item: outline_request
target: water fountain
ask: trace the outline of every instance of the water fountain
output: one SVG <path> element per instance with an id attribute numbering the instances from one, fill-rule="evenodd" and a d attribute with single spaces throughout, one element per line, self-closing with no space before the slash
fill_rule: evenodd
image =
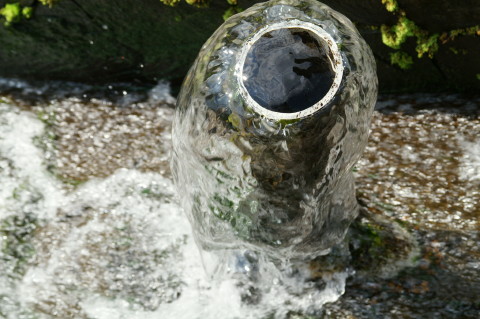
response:
<path id="1" fill-rule="evenodd" d="M 296 69 L 291 76 L 310 75 L 302 88 L 307 88 L 318 79 L 333 84 L 337 69 L 317 62 L 329 51 L 328 36 L 317 30 L 312 17 L 305 20 L 315 26 L 265 30 L 260 27 L 250 49 L 235 51 L 222 50 L 223 43 L 241 43 L 236 32 L 225 37 L 217 35 L 219 57 L 203 57 L 216 62 L 196 64 L 214 71 L 205 76 L 222 75 L 225 67 L 236 67 L 248 76 L 246 80 L 228 83 L 211 80 L 205 89 L 201 81 L 189 80 L 198 109 L 182 103 L 184 112 L 196 112 L 204 118 L 181 117 L 198 136 L 177 130 L 176 150 L 199 140 L 175 165 L 188 166 L 179 173 L 200 174 L 198 179 L 188 180 L 192 187 L 176 198 L 169 167 L 174 97 L 170 97 L 167 83 L 160 83 L 145 95 L 124 84 L 113 84 L 106 94 L 79 83 L 52 82 L 36 84 L 0 77 L 0 318 L 16 319 L 92 318 L 99 319 L 203 319 L 208 318 L 241 319 L 372 318 L 401 317 L 480 318 L 479 216 L 480 186 L 480 96 L 414 94 L 381 96 L 373 114 L 370 137 L 365 153 L 353 168 L 342 171 L 355 158 L 339 156 L 332 143 L 339 143 L 341 152 L 362 148 L 363 134 L 356 144 L 354 128 L 366 129 L 353 114 L 360 114 L 368 123 L 368 111 L 359 103 L 343 104 L 339 101 L 354 101 L 368 81 L 357 71 L 361 66 L 355 60 L 360 51 L 350 52 L 355 35 L 336 42 L 343 65 L 341 84 L 330 104 L 299 120 L 282 118 L 309 109 L 307 104 L 324 96 L 302 97 L 299 109 L 288 109 L 299 91 L 293 90 L 283 104 L 280 96 L 264 95 L 271 84 L 290 87 L 264 57 L 263 51 L 274 40 L 280 53 L 289 42 L 300 61 L 284 60 L 282 54 L 270 55 L 272 64 L 285 63 Z M 221 197 L 209 194 L 214 213 L 225 206 L 226 216 L 205 215 L 220 226 L 216 243 L 203 236 L 202 254 L 214 279 L 206 277 L 188 219 L 178 203 L 188 201 L 195 186 L 197 192 L 214 189 Z M 358 208 L 345 202 L 354 192 L 344 192 L 337 204 L 345 206 L 345 224 L 332 223 L 337 215 L 320 215 L 319 220 L 339 231 L 332 237 L 319 237 L 316 245 L 304 240 L 315 227 L 305 227 L 310 211 L 306 203 L 323 200 L 330 210 L 340 181 L 350 186 L 353 170 L 361 209 L 347 232 L 348 246 L 341 236 Z M 272 207 L 281 207 L 285 215 L 271 215 L 255 220 L 251 209 L 263 210 L 270 195 Z M 308 183 L 324 175 L 329 192 L 314 193 Z M 294 6 L 283 3 L 277 10 L 303 19 Z M 325 142 L 329 156 L 315 157 L 317 141 Z M 243 65 L 218 62 L 237 58 L 236 51 L 246 55 Z M 269 69 L 274 74 L 265 80 L 259 70 Z M 315 16 L 315 10 L 304 4 L 301 11 Z M 250 223 L 233 222 L 231 217 L 252 219 Z M 207 198 L 195 197 L 192 204 L 203 205 Z M 307 197 L 301 203 L 297 190 L 303 190 Z M 194 222 L 195 230 L 204 226 L 201 218 Z M 215 94 L 200 96 L 211 88 L 218 88 Z M 262 20 L 247 10 L 254 22 Z M 334 30 L 331 24 L 325 23 L 325 31 Z M 189 99 L 185 92 L 178 102 Z M 294 210 L 300 200 L 302 210 Z M 323 174 L 330 167 L 333 175 Z"/>
<path id="2" fill-rule="evenodd" d="M 274 0 L 256 5 L 226 21 L 205 44 L 186 78 L 178 99 L 173 131 L 173 155 L 172 166 L 177 189 L 190 221 L 208 273 L 216 278 L 229 274 L 243 274 L 241 286 L 248 286 L 249 299 L 257 298 L 250 285 L 268 288 L 273 280 L 285 284 L 293 277 L 302 277 L 300 287 L 296 284 L 286 284 L 297 294 L 311 287 L 308 271 L 301 267 L 316 257 L 329 254 L 333 247 L 340 247 L 350 224 L 358 213 L 352 169 L 366 145 L 371 117 L 377 94 L 377 81 L 372 53 L 351 22 L 344 16 L 317 1 Z M 334 286 L 338 297 L 343 288 L 340 278 Z M 315 301 L 317 306 L 323 302 L 320 298 Z"/>

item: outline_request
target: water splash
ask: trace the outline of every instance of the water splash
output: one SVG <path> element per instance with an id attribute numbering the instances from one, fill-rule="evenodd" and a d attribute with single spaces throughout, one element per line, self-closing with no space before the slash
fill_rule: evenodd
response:
<path id="1" fill-rule="evenodd" d="M 84 176 L 85 182 L 74 187 L 65 179 L 51 173 L 50 165 L 64 164 L 65 174 L 74 178 L 74 165 L 67 165 L 74 154 L 91 146 L 89 138 L 79 139 L 75 148 L 56 153 L 53 160 L 47 156 L 52 148 L 45 148 L 45 139 L 54 146 L 64 138 L 51 139 L 51 132 L 61 126 L 62 134 L 73 135 L 78 129 L 77 122 L 70 122 L 73 113 L 84 119 L 85 137 L 97 127 L 95 122 L 115 107 L 93 101 L 86 103 L 71 99 L 30 107 L 28 111 L 5 98 L 0 98 L 0 229 L 0 318 L 16 319 L 87 318 L 182 318 L 249 318 L 253 319 L 279 317 L 290 311 L 289 318 L 301 318 L 300 313 L 309 313 L 314 299 L 333 300 L 343 291 L 345 273 L 334 271 L 312 284 L 323 286 L 326 282 L 332 289 L 327 296 L 295 296 L 272 280 L 272 289 L 256 304 L 248 304 L 236 277 L 214 286 L 205 275 L 188 222 L 175 198 L 168 172 L 161 173 L 148 171 L 148 167 L 135 167 L 128 161 L 123 162 L 129 169 L 118 169 L 101 176 Z M 375 112 L 371 139 L 365 155 L 356 168 L 359 195 L 372 213 L 396 218 L 419 238 L 422 251 L 416 267 L 404 270 L 400 275 L 385 280 L 365 275 L 358 279 L 358 273 L 348 280 L 345 294 L 337 302 L 323 306 L 326 316 L 338 318 L 387 318 L 392 311 L 413 317 L 429 317 L 435 312 L 445 317 L 478 318 L 478 305 L 480 269 L 478 265 L 479 191 L 477 182 L 461 178 L 462 173 L 476 169 L 475 155 L 480 124 L 479 100 L 433 96 L 415 97 L 384 97 L 390 106 L 387 114 Z M 119 126 L 136 128 L 135 114 L 144 114 L 140 119 L 149 125 L 169 125 L 171 108 L 162 105 L 156 113 L 139 105 L 131 105 L 132 111 L 112 112 Z M 155 140 L 153 130 L 143 127 L 143 137 L 148 148 Z M 414 114 L 397 113 L 395 106 L 410 104 Z M 112 126 L 113 133 L 121 135 L 126 146 L 137 136 L 125 135 Z M 172 142 L 166 133 L 161 140 L 160 154 Z M 436 112 L 415 110 L 428 100 L 436 101 L 435 105 L 427 103 L 425 108 Z M 55 111 L 52 123 L 43 119 L 48 110 Z M 431 192 L 431 185 L 439 185 L 445 192 Z M 96 157 L 90 157 L 90 166 L 97 166 Z M 86 116 L 98 107 L 103 108 L 91 117 Z M 162 248 L 169 253 L 156 260 Z M 418 212 L 425 204 L 430 213 Z M 110 150 L 122 152 L 119 144 Z M 413 161 L 408 158 L 421 158 L 421 164 Z M 450 113 L 459 110 L 469 116 Z M 156 267 L 167 262 L 173 263 L 166 267 Z M 473 100 L 476 113 L 470 113 Z M 130 260 L 142 262 L 142 268 Z M 442 201 L 446 196 L 457 200 Z M 102 243 L 93 240 L 98 234 Z M 99 162 L 106 160 L 100 152 Z M 168 288 L 160 293 L 157 287 Z M 154 156 L 146 151 L 143 156 Z"/>
<path id="2" fill-rule="evenodd" d="M 464 154 L 461 159 L 460 172 L 460 178 L 474 183 L 480 184 L 480 139 L 477 139 L 472 142 L 460 138 L 459 143 L 464 150 Z"/>
<path id="3" fill-rule="evenodd" d="M 49 151 L 41 142 L 50 129 L 41 119 L 44 113 L 35 114 L 5 103 L 0 103 L 0 196 L 0 245 L 2 249 L 0 256 L 2 271 L 0 275 L 0 315 L 8 319 L 31 318 L 183 318 L 187 319 L 204 318 L 263 318 L 275 314 L 280 318 L 290 311 L 301 311 L 307 309 L 306 296 L 292 297 L 281 285 L 274 285 L 256 305 L 245 305 L 236 278 L 231 278 L 220 284 L 211 282 L 205 274 L 199 253 L 193 239 L 187 219 L 177 203 L 171 181 L 161 174 L 130 169 L 119 169 L 103 179 L 92 177 L 87 181 L 74 187 L 50 172 L 46 155 Z M 321 298 L 333 301 L 343 288 L 346 275 L 339 273 L 326 278 L 329 286 Z M 77 104 L 74 99 L 56 104 L 57 124 L 69 122 L 61 115 Z M 51 110 L 52 104 L 42 107 Z M 168 136 L 164 136 L 165 142 L 168 146 Z"/>

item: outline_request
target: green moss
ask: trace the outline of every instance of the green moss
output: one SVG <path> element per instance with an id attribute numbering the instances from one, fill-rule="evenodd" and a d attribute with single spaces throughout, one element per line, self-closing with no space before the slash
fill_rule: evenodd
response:
<path id="1" fill-rule="evenodd" d="M 1 9 L 0 10 L 0 15 L 1 15 L 5 18 L 5 22 L 4 24 L 5 26 L 9 26 L 12 24 L 20 21 L 22 17 L 22 11 L 21 7 L 19 3 L 10 3 L 5 5 L 6 6 Z"/>
<path id="2" fill-rule="evenodd" d="M 393 220 L 399 225 L 399 226 L 408 231 L 409 230 L 412 228 L 412 224 L 411 224 L 408 222 L 397 218 Z"/>
<path id="3" fill-rule="evenodd" d="M 18 2 L 16 3 L 7 3 L 4 7 L 0 9 L 0 15 L 4 17 L 5 20 L 4 25 L 9 26 L 22 20 L 22 18 L 29 19 L 33 16 L 34 9 L 30 6 L 26 6 L 22 7 Z M 39 0 L 43 5 L 47 5 L 50 7 L 52 7 L 54 3 L 60 0 Z"/>
<path id="4" fill-rule="evenodd" d="M 220 219 L 229 223 L 235 231 L 236 235 L 243 238 L 249 238 L 250 234 L 250 230 L 252 223 L 250 217 L 242 213 L 234 202 L 216 192 L 212 199 L 214 204 L 209 206 L 211 213 Z"/>
<path id="5" fill-rule="evenodd" d="M 448 37 L 452 40 L 456 37 L 460 35 L 471 35 L 469 36 L 475 35 L 480 36 L 480 25 L 475 25 L 477 26 L 467 27 L 469 28 L 458 29 L 452 30 L 448 32 Z"/>
<path id="6" fill-rule="evenodd" d="M 285 120 L 279 120 L 278 122 L 281 126 L 283 128 L 287 126 L 288 125 L 295 123 L 299 121 L 299 119 L 292 119 L 288 120 L 284 119 Z"/>
<path id="7" fill-rule="evenodd" d="M 164 4 L 169 6 L 173 6 L 172 7 L 177 5 L 180 1 L 181 0 L 159 0 Z"/>
<path id="8" fill-rule="evenodd" d="M 24 7 L 22 10 L 22 16 L 27 19 L 30 19 L 32 17 L 33 13 L 33 8 L 31 7 Z"/>
<path id="9" fill-rule="evenodd" d="M 402 69 L 408 69 L 412 66 L 413 62 L 413 60 L 411 56 L 406 53 L 402 51 L 396 51 L 398 52 L 391 53 L 390 56 L 390 61 L 392 65 L 396 65 L 400 67 Z"/>
<path id="10" fill-rule="evenodd" d="M 160 189 L 150 188 L 146 187 L 148 188 L 143 188 L 140 193 L 146 197 L 148 198 L 159 199 L 165 199 L 166 197 L 166 196 Z"/>
<path id="11" fill-rule="evenodd" d="M 386 45 L 392 48 L 396 49 L 400 49 L 401 45 L 405 42 L 408 37 L 414 36 L 418 28 L 413 21 L 410 20 L 403 16 L 399 18 L 397 25 L 391 26 L 391 27 L 384 25 L 381 26 L 382 42 Z"/>
<path id="12" fill-rule="evenodd" d="M 476 74 L 477 81 L 478 79 L 480 82 L 480 73 Z"/>
<path id="13" fill-rule="evenodd" d="M 223 16 L 225 20 L 229 18 L 230 16 L 239 12 L 244 11 L 241 9 L 236 7 L 239 1 L 235 0 L 226 0 L 228 4 L 229 4 L 234 7 L 227 9 Z M 185 0 L 186 3 L 190 5 L 202 8 L 207 7 L 209 6 L 210 2 L 210 0 Z M 163 4 L 174 7 L 175 6 L 179 3 L 180 3 L 180 0 L 160 0 Z M 47 1 L 49 0 L 44 0 Z"/>
<path id="14" fill-rule="evenodd" d="M 449 49 L 453 54 L 458 55 L 464 55 L 468 54 L 468 51 L 464 49 L 458 49 L 454 47 L 449 47 Z"/>
<path id="15" fill-rule="evenodd" d="M 480 26 L 475 26 L 462 29 L 458 29 L 446 32 L 441 35 L 437 33 L 432 34 L 416 25 L 413 21 L 409 20 L 405 11 L 400 8 L 396 0 L 381 0 L 389 12 L 392 12 L 399 17 L 397 22 L 394 26 L 381 25 L 382 42 L 386 45 L 396 50 L 400 49 L 402 45 L 409 37 L 416 37 L 416 45 L 415 49 L 419 59 L 426 55 L 432 59 L 439 48 L 439 44 L 440 40 L 444 43 L 455 38 L 457 35 L 480 35 Z M 409 69 L 413 63 L 412 57 L 405 53 L 401 52 L 395 52 L 390 55 L 390 60 L 392 65 L 397 65 L 403 69 Z"/>
<path id="16" fill-rule="evenodd" d="M 234 205 L 233 201 L 229 200 L 228 198 L 220 196 L 218 193 L 214 195 L 213 200 L 215 201 L 222 206 L 226 207 L 226 208 L 230 209 L 234 207 Z"/>
<path id="17" fill-rule="evenodd" d="M 74 187 L 74 188 L 79 186 L 86 182 L 86 180 L 79 180 L 68 178 L 64 176 L 59 174 L 55 174 L 55 177 L 59 180 L 64 184 Z"/>
<path id="18" fill-rule="evenodd" d="M 377 225 L 369 222 L 365 223 L 355 222 L 351 225 L 351 230 L 353 233 L 353 240 L 356 244 L 357 247 L 351 251 L 352 255 L 352 263 L 356 270 L 365 270 L 371 268 L 371 267 L 376 268 L 385 263 L 388 258 L 386 244 L 380 233 L 383 230 Z"/>
<path id="19" fill-rule="evenodd" d="M 235 113 L 231 113 L 228 117 L 228 122 L 230 122 L 234 128 L 239 129 L 241 129 L 242 125 L 242 121 L 240 117 Z"/>
<path id="20" fill-rule="evenodd" d="M 39 2 L 46 6 L 52 7 L 56 2 L 61 1 L 59 0 L 39 0 Z"/>
<path id="21" fill-rule="evenodd" d="M 431 58 L 433 58 L 434 54 L 438 51 L 439 47 L 438 42 L 439 34 L 434 34 L 430 36 L 426 34 L 422 35 L 417 35 L 417 43 L 416 50 L 419 58 L 426 54 Z"/>
<path id="22" fill-rule="evenodd" d="M 210 2 L 210 0 L 185 0 L 187 3 L 194 6 L 203 8 L 204 7 L 208 7 Z"/>
<path id="23" fill-rule="evenodd" d="M 399 10 L 398 4 L 396 0 L 382 0 L 382 4 L 384 4 L 387 11 L 392 12 L 397 12 L 395 11 Z"/>
<path id="24" fill-rule="evenodd" d="M 13 269 L 15 274 L 19 275 L 23 275 L 27 268 L 28 263 L 34 255 L 35 251 L 32 242 L 38 222 L 36 218 L 33 214 L 26 213 L 19 215 L 15 215 L 8 217 L 0 222 L 0 234 L 3 238 L 1 250 L 2 255 L 0 260 L 3 262 L 13 262 L 14 265 Z"/>
<path id="25" fill-rule="evenodd" d="M 232 16 L 243 11 L 243 9 L 235 5 L 227 9 L 223 15 L 223 20 L 225 21 Z"/>

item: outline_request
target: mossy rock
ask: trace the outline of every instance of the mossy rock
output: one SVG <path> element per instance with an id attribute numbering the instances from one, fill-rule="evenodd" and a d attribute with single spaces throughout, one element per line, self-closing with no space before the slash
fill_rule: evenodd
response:
<path id="1" fill-rule="evenodd" d="M 313 279 L 321 278 L 323 274 L 344 271 L 348 269 L 354 270 L 356 278 L 362 277 L 369 278 L 388 278 L 395 275 L 404 268 L 414 265 L 416 259 L 420 253 L 418 244 L 412 233 L 411 233 L 401 224 L 397 221 L 369 212 L 366 208 L 362 208 L 358 218 L 351 224 L 348 233 L 344 242 L 334 247 L 328 255 L 317 257 L 311 262 L 309 266 Z"/>
<path id="2" fill-rule="evenodd" d="M 10 216 L 0 221 L 0 234 L 3 238 L 0 254 L 0 262 L 7 264 L 9 264 L 12 271 L 10 275 L 22 276 L 25 272 L 30 261 L 34 255 L 35 250 L 32 242 L 38 225 L 38 220 L 33 214 L 29 213 L 21 213 L 23 214 Z"/>
<path id="3" fill-rule="evenodd" d="M 399 222 L 370 212 L 366 209 L 362 209 L 360 215 L 352 224 L 350 228 L 348 237 L 351 256 L 351 265 L 355 270 L 358 275 L 355 276 L 388 278 L 397 274 L 397 272 L 406 267 L 413 266 L 416 259 L 420 254 L 418 244 L 412 233 L 406 230 L 405 226 Z"/>
<path id="4" fill-rule="evenodd" d="M 166 6 L 157 0 L 125 1 L 107 1 L 84 0 L 80 2 L 60 1 L 51 8 L 44 6 L 37 6 L 32 18 L 28 20 L 24 19 L 10 26 L 0 26 L 0 75 L 6 77 L 15 77 L 40 80 L 65 80 L 92 83 L 102 83 L 128 81 L 143 83 L 155 82 L 159 79 L 170 79 L 181 78 L 187 71 L 203 43 L 223 21 L 222 15 L 230 7 L 227 2 L 220 2 L 209 8 L 199 8 L 182 3 L 175 7 Z"/>
<path id="5" fill-rule="evenodd" d="M 116 82 L 128 82 L 146 87 L 162 79 L 168 79 L 179 85 L 202 45 L 230 13 L 234 13 L 259 1 L 251 0 L 238 1 L 238 6 L 232 6 L 226 1 L 212 1 L 208 7 L 192 6 L 183 1 L 172 7 L 164 4 L 158 0 L 118 1 L 106 0 L 56 1 L 52 7 L 41 5 L 36 1 L 21 0 L 20 4 L 26 8 L 33 6 L 33 11 L 5 25 L 5 18 L 0 26 L 0 76 L 39 80 L 65 80 L 101 84 Z M 381 0 L 322 0 L 327 4 L 341 12 L 354 21 L 374 52 L 377 62 L 381 91 L 413 91 L 464 90 L 478 91 L 480 87 L 480 66 L 477 61 L 480 50 L 480 36 L 459 34 L 454 40 L 440 46 L 433 59 L 426 57 L 419 59 L 415 57 L 411 63 L 406 55 L 415 56 L 415 41 L 410 38 L 402 45 L 402 54 L 395 55 L 396 61 L 405 62 L 392 65 L 391 55 L 397 52 L 382 42 L 381 25 L 392 26 L 399 20 L 394 13 L 388 11 Z M 398 5 L 416 25 L 433 35 L 452 30 L 478 25 L 480 6 L 467 2 L 462 3 L 445 0 L 398 0 Z M 6 4 L 16 2 L 10 1 L 0 1 L 0 8 Z"/>

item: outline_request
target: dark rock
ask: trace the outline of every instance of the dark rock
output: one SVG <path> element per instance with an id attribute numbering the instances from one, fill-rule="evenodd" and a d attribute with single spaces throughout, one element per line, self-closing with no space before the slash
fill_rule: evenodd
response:
<path id="1" fill-rule="evenodd" d="M 209 9 L 199 9 L 183 3 L 174 8 L 164 5 L 159 0 L 144 0 L 132 2 L 125 0 L 110 1 L 106 0 L 83 0 L 79 2 L 64 0 L 50 8 L 42 6 L 38 6 L 32 19 L 24 20 L 9 27 L 0 26 L 0 75 L 4 77 L 16 77 L 39 80 L 65 80 L 98 83 L 129 81 L 151 82 L 164 78 L 170 79 L 182 77 L 186 73 L 202 44 L 223 21 L 222 14 L 228 7 L 228 3 L 221 2 Z"/>
<path id="2" fill-rule="evenodd" d="M 169 7 L 156 0 L 138 0 L 134 2 L 125 0 L 84 0 L 80 1 L 62 0 L 51 8 L 37 5 L 32 18 L 15 23 L 8 27 L 0 25 L 0 76 L 36 80 L 65 80 L 101 84 L 124 81 L 143 85 L 153 83 L 160 79 L 167 79 L 179 84 L 204 42 L 223 21 L 222 17 L 229 7 L 227 1 L 213 1 L 209 8 L 196 8 L 183 2 L 175 7 Z M 418 60 L 415 56 L 415 38 L 410 38 L 401 49 L 413 57 L 414 63 L 410 69 L 404 70 L 390 64 L 390 54 L 396 52 L 382 43 L 380 30 L 371 26 L 390 25 L 396 24 L 397 17 L 386 10 L 380 0 L 323 0 L 327 4 L 349 17 L 357 26 L 374 51 L 377 62 L 380 85 L 382 92 L 417 91 L 461 90 L 479 91 L 480 87 L 480 65 L 477 60 L 480 47 L 480 37 L 461 35 L 446 44 L 442 44 L 432 60 L 426 56 Z M 478 25 L 480 13 L 479 0 L 456 2 L 448 0 L 398 0 L 399 6 L 405 11 L 408 18 L 431 34 Z M 239 0 L 239 7 L 246 8 L 258 1 Z"/>

